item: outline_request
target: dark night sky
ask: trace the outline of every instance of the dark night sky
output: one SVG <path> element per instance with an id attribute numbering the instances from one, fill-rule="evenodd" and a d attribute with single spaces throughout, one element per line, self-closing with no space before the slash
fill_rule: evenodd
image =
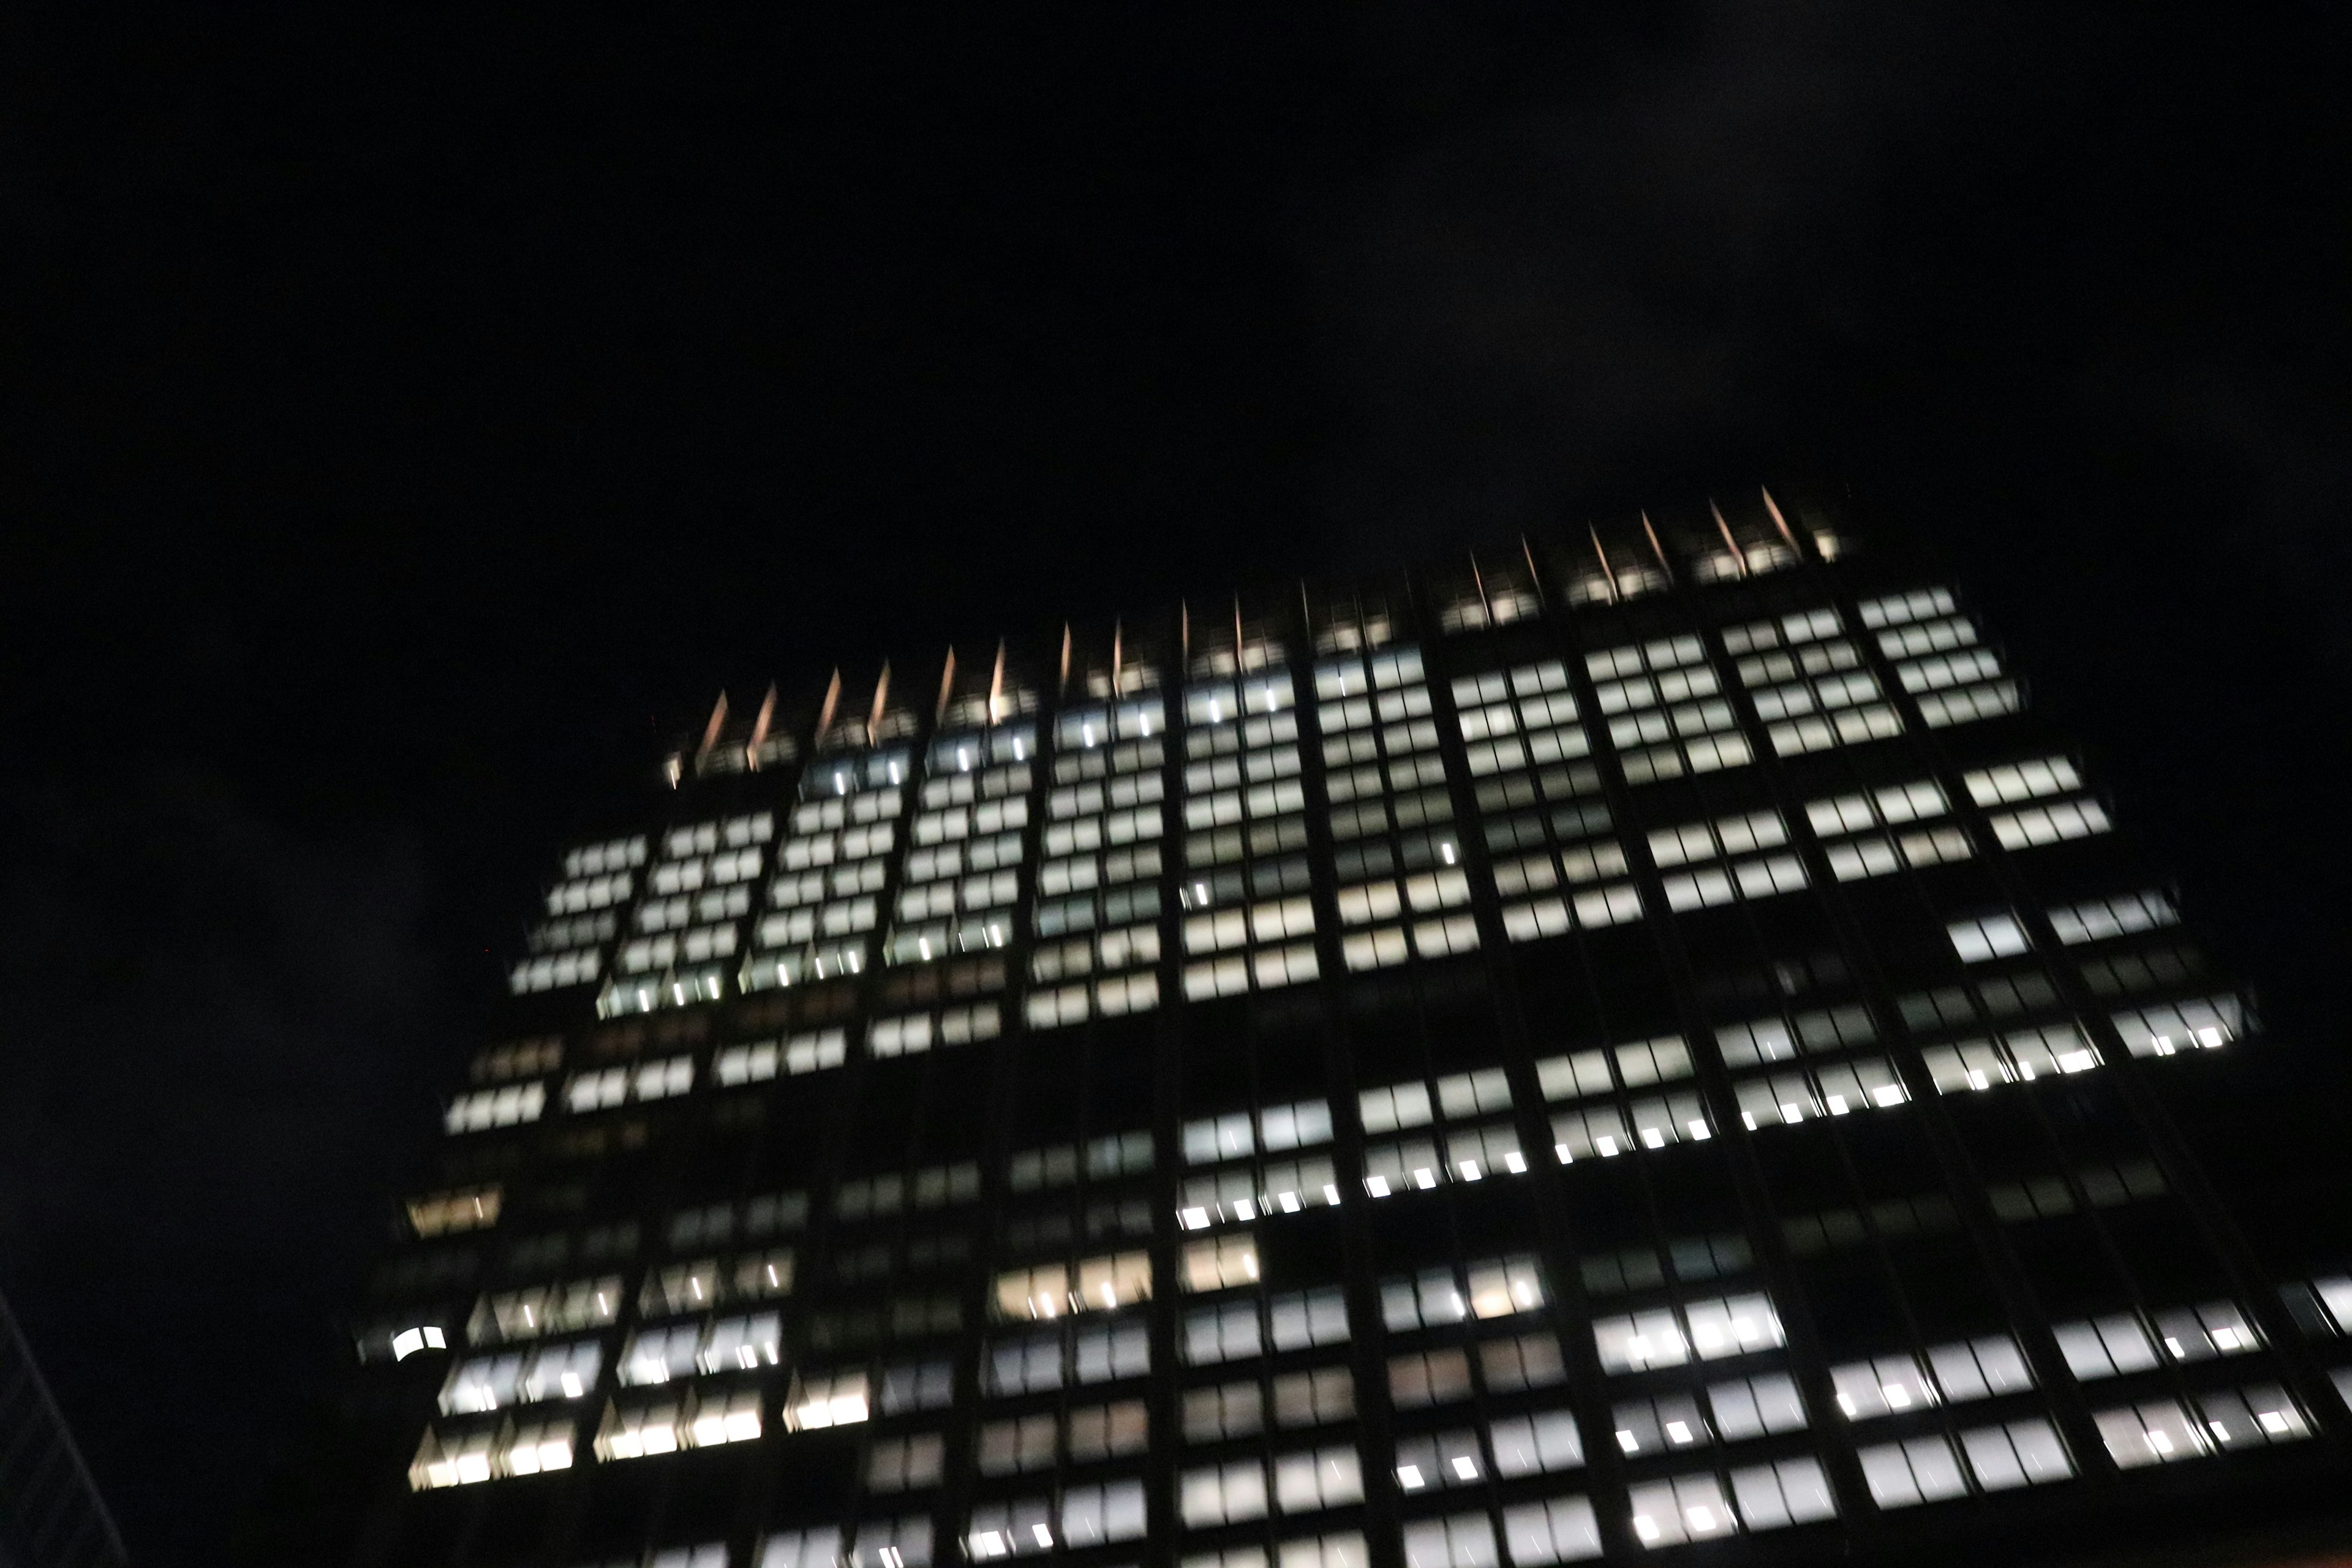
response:
<path id="1" fill-rule="evenodd" d="M 0 622 L 9 638 L 0 953 L 0 1275 L 145 1563 L 204 1563 L 329 1361 L 391 1186 L 414 1160 L 557 840 L 632 787 L 718 686 L 797 676 L 1328 563 L 1391 564 L 1533 525 L 1790 474 L 1832 477 L 1948 546 L 2054 709 L 2094 744 L 2134 826 L 2287 1038 L 2335 1052 L 2347 686 L 2347 248 L 2340 6 L 1985 4 L 1438 7 L 1359 4 L 916 13 L 637 20 L 248 6 L 235 15 L 16 11 L 0 23 Z"/>

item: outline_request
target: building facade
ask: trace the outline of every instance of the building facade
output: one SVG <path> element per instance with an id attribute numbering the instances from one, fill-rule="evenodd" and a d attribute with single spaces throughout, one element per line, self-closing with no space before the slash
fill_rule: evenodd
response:
<path id="1" fill-rule="evenodd" d="M 1887 1561 L 2151 1544 L 2192 1520 L 2270 1518 L 2352 1481 L 2352 1257 L 2321 1215 L 2247 1218 L 2185 1131 L 2284 1051 L 2183 932 L 2179 900 L 2118 836 L 2098 784 L 1954 585 L 1827 510 L 1757 497 L 1642 517 L 1357 586 L 1305 585 L 975 651 L 714 714 L 637 819 L 565 850 L 511 974 L 508 1026 L 477 1056 L 362 1325 L 359 1404 L 386 1445 L 355 1561 L 509 1568 L 913 1568 L 1011 1558 L 1227 1568 L 1526 1568 L 1587 1560 Z"/>

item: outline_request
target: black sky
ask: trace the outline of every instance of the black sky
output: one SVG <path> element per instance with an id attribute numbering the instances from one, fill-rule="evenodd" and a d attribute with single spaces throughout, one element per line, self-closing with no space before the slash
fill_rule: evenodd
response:
<path id="1" fill-rule="evenodd" d="M 143 1563 L 219 1563 L 222 1523 L 297 1421 L 383 1224 L 380 1197 L 430 1142 L 434 1110 L 558 839 L 626 792 L 713 692 L 1284 573 L 1422 559 L 1472 539 L 1784 474 L 1836 479 L 1948 547 L 2055 708 L 2117 779 L 2124 815 L 2263 999 L 2274 1033 L 2332 1054 L 2351 837 L 2339 818 L 2347 752 L 2347 241 L 2342 7 L 1841 4 L 1456 6 L 1358 4 L 638 17 L 248 6 L 229 14 L 16 10 L 0 21 L 0 607 L 9 641 L 0 998 L 0 1272 Z"/>

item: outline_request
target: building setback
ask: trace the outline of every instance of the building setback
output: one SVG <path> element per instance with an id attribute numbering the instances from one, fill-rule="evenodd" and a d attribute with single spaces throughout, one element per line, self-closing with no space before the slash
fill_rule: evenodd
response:
<path id="1" fill-rule="evenodd" d="M 355 1562 L 493 1568 L 917 1568 L 1010 1558 L 1228 1568 L 1526 1568 L 1581 1560 L 1909 1561 L 2151 1546 L 2189 1520 L 2260 1521 L 2352 1481 L 2352 1292 L 2340 1225 L 2220 1190 L 2190 1151 L 2200 1107 L 2229 1103 L 2282 1051 L 2183 931 L 2178 900 L 2121 841 L 2095 778 L 1952 584 L 1816 506 L 1753 500 L 1628 520 L 1351 588 L 1307 584 L 908 665 L 713 714 L 635 820 L 566 850 L 512 974 L 507 1024 L 447 1103 L 446 1143 L 374 1287 L 353 1406 L 383 1445 Z"/>

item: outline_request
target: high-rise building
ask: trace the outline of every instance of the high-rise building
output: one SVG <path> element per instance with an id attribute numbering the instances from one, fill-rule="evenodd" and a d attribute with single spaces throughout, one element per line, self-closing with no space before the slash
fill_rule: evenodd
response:
<path id="1" fill-rule="evenodd" d="M 717 712 L 612 830 L 564 848 L 512 973 L 507 1023 L 451 1098 L 435 1174 L 409 1194 L 361 1338 L 362 1405 L 388 1445 L 357 1560 L 497 1568 L 913 1568 L 1011 1558 L 1227 1568 L 1528 1568 L 1572 1561 L 1899 1561 L 2151 1547 L 2197 1521 L 2257 1521 L 2352 1481 L 2352 1259 L 2338 1210 L 2219 1189 L 2190 1133 L 2206 1108 L 2239 1104 L 2273 1044 L 2183 928 L 2181 902 L 2117 833 L 2096 770 L 2054 730 L 1959 588 L 1831 512 L 1763 495 L 1523 542 L 1377 583 L 1291 585 L 891 667 Z"/>
<path id="2" fill-rule="evenodd" d="M 0 1568 L 123 1568 L 128 1560 L 121 1536 L 38 1368 L 13 1311 L 0 1300 Z"/>

